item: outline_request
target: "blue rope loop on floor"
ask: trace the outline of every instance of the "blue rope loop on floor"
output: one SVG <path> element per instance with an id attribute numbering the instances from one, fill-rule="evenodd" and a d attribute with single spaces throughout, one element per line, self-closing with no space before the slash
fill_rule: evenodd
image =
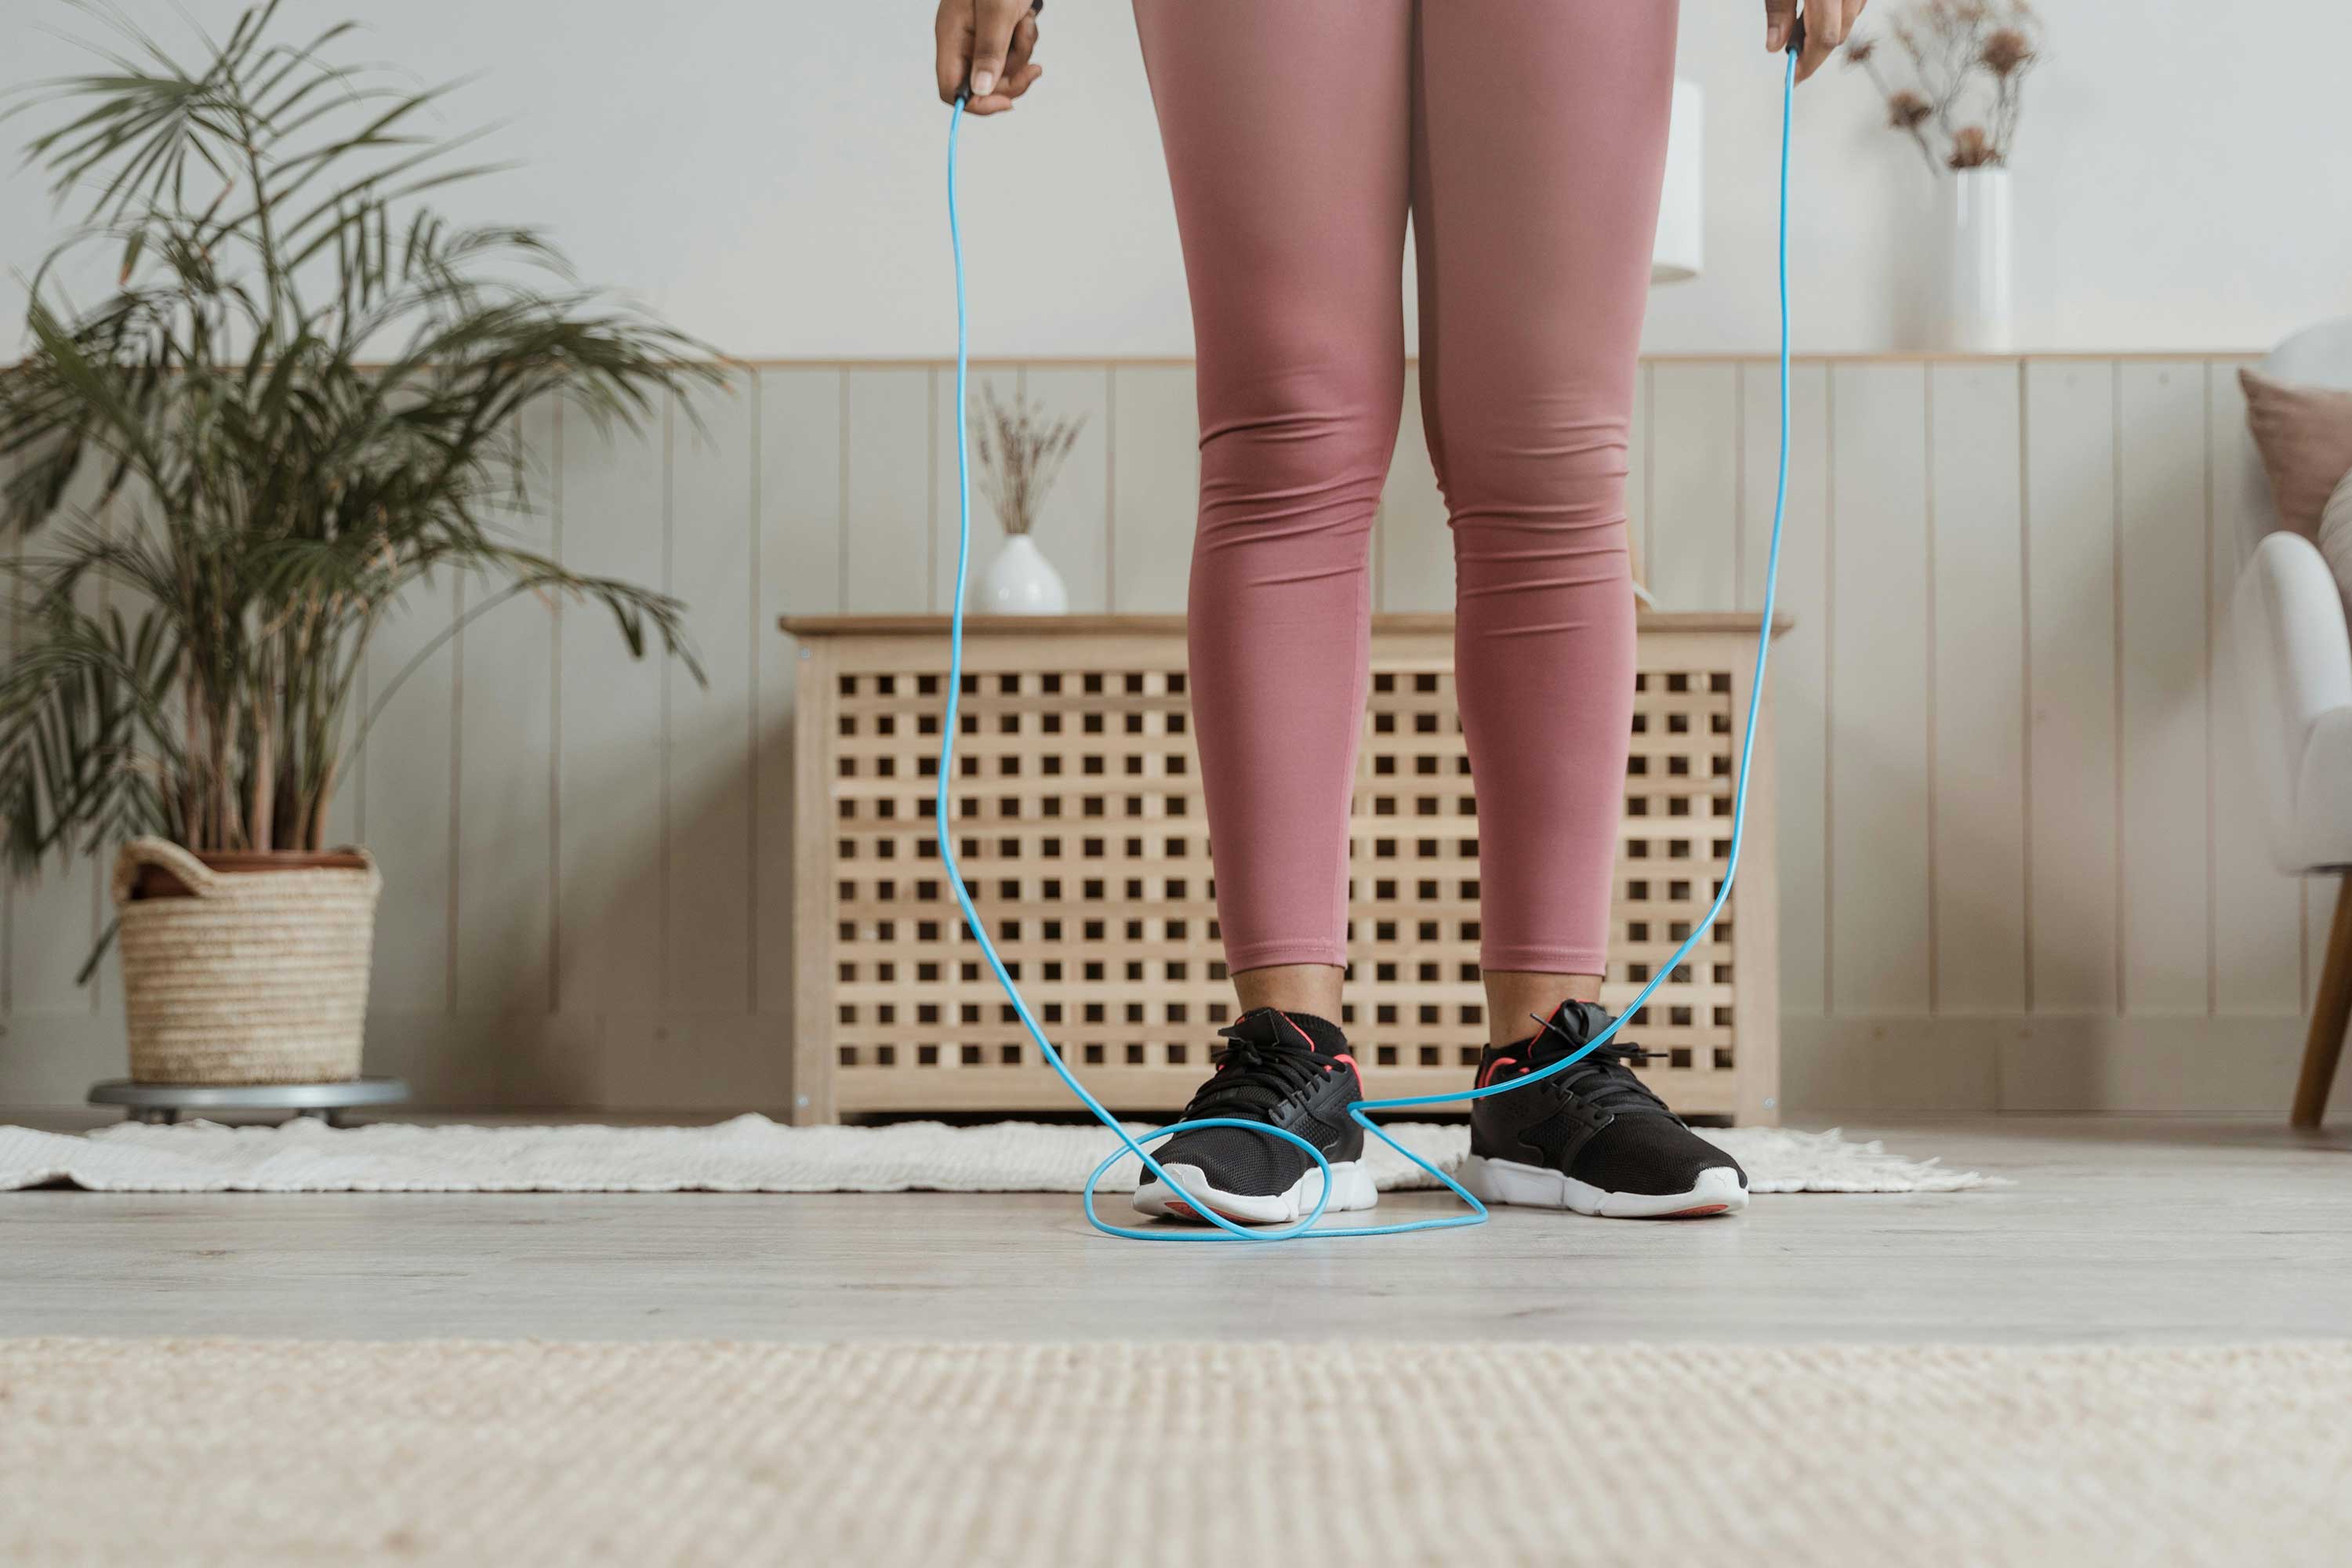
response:
<path id="1" fill-rule="evenodd" d="M 1788 494 L 1790 435 L 1789 262 L 1790 149 L 1797 53 L 1784 55 L 1777 236 L 1780 408 L 1778 472 L 1761 616 L 1736 783 L 1733 826 L 1724 877 L 1705 916 L 1622 1013 L 1582 1047 L 1535 1072 L 1474 1090 L 1360 1101 L 1349 1112 L 1362 1128 L 1463 1200 L 1465 1213 L 1396 1224 L 1320 1227 L 1334 1186 L 1329 1160 L 1307 1140 L 1285 1129 L 1232 1117 L 1185 1121 L 1132 1136 L 1076 1077 L 1045 1034 L 1001 958 L 957 863 L 950 831 L 950 795 L 964 662 L 965 602 L 972 551 L 968 402 L 970 315 L 959 196 L 960 130 L 966 116 L 962 96 L 952 105 L 947 158 L 947 196 L 957 313 L 955 396 L 958 444 L 959 544 L 950 628 L 949 680 L 934 806 L 934 827 L 940 856 L 965 923 L 1026 1032 L 1069 1092 L 1119 1141 L 1089 1175 L 1082 1204 L 1088 1223 L 1108 1236 L 1145 1241 L 1271 1244 L 1307 1237 L 1369 1237 L 1479 1226 L 1490 1217 L 1486 1205 L 1440 1168 L 1407 1149 L 1372 1120 L 1373 1113 L 1468 1103 L 1561 1073 L 1612 1040 L 1704 939 L 1725 908 L 1736 879 L 1744 840 L 1754 739 L 1766 680 Z M 1305 1152 L 1322 1173 L 1321 1190 L 1309 1214 L 1281 1227 L 1245 1226 L 1221 1215 L 1171 1177 L 1146 1147 L 1179 1133 L 1211 1127 L 1236 1127 L 1288 1142 Z M 1151 1175 L 1182 1196 L 1213 1230 L 1120 1226 L 1103 1219 L 1096 1205 L 1096 1185 L 1116 1164 L 1131 1154 Z"/>

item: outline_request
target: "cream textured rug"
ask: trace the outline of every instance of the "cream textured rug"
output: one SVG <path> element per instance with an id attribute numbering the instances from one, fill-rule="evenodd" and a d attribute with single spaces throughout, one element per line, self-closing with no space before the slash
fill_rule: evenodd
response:
<path id="1" fill-rule="evenodd" d="M 233 1128 L 200 1122 L 171 1127 L 123 1123 L 79 1136 L 0 1126 L 0 1190 L 58 1183 L 108 1192 L 551 1191 L 593 1192 L 1075 1191 L 1114 1142 L 1101 1128 L 1011 1121 L 961 1129 L 924 1121 L 868 1128 L 782 1126 L 756 1114 L 695 1127 L 372 1125 L 337 1131 L 314 1121 Z M 1950 1191 L 1997 1184 L 1997 1179 L 1889 1154 L 1877 1143 L 1781 1129 L 1701 1130 L 1742 1163 L 1755 1193 Z M 1466 1127 L 1421 1123 L 1390 1128 L 1422 1156 L 1449 1168 L 1467 1152 Z M 1381 1190 L 1435 1186 L 1424 1173 L 1374 1140 L 1367 1149 Z M 1129 1156 L 1104 1179 L 1103 1190 L 1132 1189 L 1139 1163 Z"/>
<path id="2" fill-rule="evenodd" d="M 0 1341 L 0 1563 L 36 1564 L 557 1564 L 1032 1565 L 1374 1568 L 1388 1564 L 1678 1565 L 2342 1564 L 2352 1527 L 2352 1343 L 2239 1348 L 1697 1348 L 1383 1344 L 796 1347 L 751 1344 Z"/>

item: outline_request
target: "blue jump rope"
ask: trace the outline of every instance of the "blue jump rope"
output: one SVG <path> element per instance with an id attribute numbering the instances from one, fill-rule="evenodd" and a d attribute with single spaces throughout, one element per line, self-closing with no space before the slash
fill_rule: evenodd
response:
<path id="1" fill-rule="evenodd" d="M 1439 1167 L 1405 1148 L 1371 1120 L 1371 1113 L 1474 1101 L 1559 1073 L 1611 1039 L 1681 964 L 1712 927 L 1728 899 L 1739 861 L 1748 804 L 1752 743 L 1765 681 L 1787 497 L 1790 441 L 1790 328 L 1788 277 L 1789 150 L 1797 53 L 1792 43 L 1784 63 L 1778 231 L 1780 419 L 1778 475 L 1763 604 L 1735 795 L 1733 826 L 1725 875 L 1707 913 L 1621 1015 L 1581 1048 L 1538 1071 L 1473 1091 L 1360 1101 L 1350 1110 L 1355 1121 L 1464 1200 L 1469 1212 L 1405 1223 L 1318 1229 L 1333 1188 L 1328 1159 L 1308 1141 L 1284 1129 L 1233 1117 L 1179 1121 L 1135 1138 L 1075 1077 L 1048 1038 L 1004 965 L 960 872 L 951 838 L 950 809 L 964 652 L 965 595 L 971 556 L 971 526 L 968 416 L 969 314 L 958 199 L 958 142 L 964 114 L 961 97 L 952 108 L 947 169 L 949 223 L 953 253 L 958 323 L 956 377 L 959 491 L 959 551 L 950 632 L 950 660 L 934 812 L 938 849 L 964 920 L 1024 1028 L 1066 1088 L 1120 1142 L 1088 1176 L 1084 1202 L 1088 1223 L 1107 1235 L 1146 1241 L 1274 1243 L 1305 1237 L 1364 1237 L 1478 1226 L 1489 1218 L 1487 1207 Z M 1309 1214 L 1280 1228 L 1244 1226 L 1228 1219 L 1181 1188 L 1144 1146 L 1192 1129 L 1235 1126 L 1289 1142 L 1303 1150 L 1322 1172 L 1321 1192 Z M 1102 1219 L 1096 1206 L 1096 1184 L 1115 1163 L 1130 1153 L 1168 1187 L 1183 1194 L 1195 1214 L 1217 1228 L 1213 1231 L 1118 1226 Z"/>

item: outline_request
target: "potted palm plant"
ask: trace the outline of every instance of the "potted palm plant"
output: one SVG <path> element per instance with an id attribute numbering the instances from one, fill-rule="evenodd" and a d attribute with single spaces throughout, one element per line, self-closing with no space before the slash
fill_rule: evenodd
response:
<path id="1" fill-rule="evenodd" d="M 368 726 L 357 700 L 365 647 L 411 586 L 444 572 L 478 573 L 501 584 L 466 619 L 523 594 L 593 603 L 640 657 L 654 644 L 693 664 L 677 602 L 629 583 L 575 574 L 521 536 L 532 490 L 517 415 L 536 399 L 563 397 L 600 419 L 635 423 L 717 376 L 698 343 L 572 279 L 558 252 L 528 227 L 454 224 L 426 204 L 429 193 L 489 171 L 450 157 L 460 142 L 419 131 L 444 89 L 415 89 L 333 58 L 349 25 L 296 42 L 279 37 L 275 0 L 179 58 L 128 24 L 92 74 L 24 89 L 9 112 L 53 118 L 26 147 L 75 224 L 33 280 L 24 357 L 0 374 L 0 525 L 11 534 L 17 629 L 0 693 L 0 827 L 10 868 L 27 874 L 50 858 L 111 853 L 133 1078 L 176 1084 L 335 1081 L 357 1076 L 378 873 L 363 850 L 329 846 L 328 809 Z M 89 276 L 94 256 L 110 283 L 100 299 L 74 307 L 59 279 Z"/>

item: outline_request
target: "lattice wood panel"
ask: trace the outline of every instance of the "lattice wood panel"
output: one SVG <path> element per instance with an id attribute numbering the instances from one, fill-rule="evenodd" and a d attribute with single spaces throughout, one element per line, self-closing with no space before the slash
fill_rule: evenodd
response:
<path id="1" fill-rule="evenodd" d="M 1056 1045 L 1107 1104 L 1142 1112 L 1179 1108 L 1206 1073 L 1215 1029 L 1232 1018 L 1177 623 L 1140 619 L 976 632 L 969 643 L 952 808 L 960 864 L 1010 968 Z M 810 1121 L 862 1111 L 1062 1109 L 1067 1100 L 998 989 L 954 908 L 932 837 L 932 795 L 945 694 L 940 634 L 804 635 L 827 626 L 793 622 L 803 633 L 798 766 L 798 1096 Z M 1476 816 L 1442 617 L 1380 630 L 1353 810 L 1348 1026 L 1373 1096 L 1465 1087 L 1488 1030 L 1479 983 Z M 1748 640 L 1731 616 L 1706 629 L 1644 629 L 1606 1001 L 1622 1006 L 1702 916 L 1724 870 Z M 1725 919 L 1628 1029 L 1658 1057 L 1646 1074 L 1685 1113 L 1769 1120 L 1778 1093 L 1773 994 L 1748 971 L 1769 953 L 1769 921 L 1733 917 L 1772 908 L 1769 788 L 1760 791 L 1738 890 Z"/>

